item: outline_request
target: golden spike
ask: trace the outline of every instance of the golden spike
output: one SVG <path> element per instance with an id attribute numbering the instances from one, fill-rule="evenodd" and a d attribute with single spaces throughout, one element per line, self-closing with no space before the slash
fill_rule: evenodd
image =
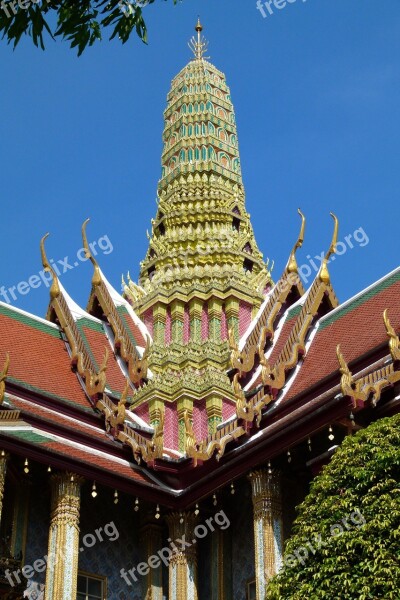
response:
<path id="1" fill-rule="evenodd" d="M 0 404 L 1 406 L 4 400 L 5 390 L 5 384 L 8 373 L 10 361 L 10 356 L 8 352 L 7 351 L 6 356 L 5 362 L 2 373 L 1 371 L 0 374 Z"/>
<path id="2" fill-rule="evenodd" d="M 56 299 L 60 294 L 60 289 L 57 275 L 54 269 L 50 264 L 47 258 L 45 247 L 45 241 L 49 235 L 48 232 L 41 240 L 40 244 L 41 252 L 42 264 L 45 271 L 50 272 L 53 278 L 52 284 L 50 290 L 50 296 L 52 300 Z"/>
<path id="3" fill-rule="evenodd" d="M 302 247 L 304 241 L 304 237 L 306 220 L 303 214 L 299 208 L 298 213 L 301 217 L 302 222 L 300 232 L 297 240 L 294 246 L 288 261 L 286 269 L 287 273 L 298 273 L 298 267 L 296 259 L 296 253 L 298 249 Z"/>
<path id="4" fill-rule="evenodd" d="M 92 285 L 95 286 L 100 285 L 101 281 L 101 278 L 99 266 L 92 254 L 87 240 L 86 227 L 90 220 L 88 217 L 84 222 L 82 226 L 82 233 L 83 245 L 85 252 L 85 257 L 91 261 L 94 267 L 94 273 L 92 279 Z"/>
<path id="5" fill-rule="evenodd" d="M 338 239 L 338 233 L 339 223 L 337 217 L 331 212 L 330 214 L 334 220 L 334 231 L 331 244 L 327 253 L 322 263 L 319 274 L 319 278 L 323 283 L 328 284 L 330 283 L 330 277 L 327 265 L 330 258 L 335 252 Z"/>
<path id="6" fill-rule="evenodd" d="M 394 362 L 400 361 L 400 340 L 388 317 L 388 309 L 385 309 L 383 316 L 384 321 L 388 337 L 389 337 L 389 347 L 392 358 Z"/>

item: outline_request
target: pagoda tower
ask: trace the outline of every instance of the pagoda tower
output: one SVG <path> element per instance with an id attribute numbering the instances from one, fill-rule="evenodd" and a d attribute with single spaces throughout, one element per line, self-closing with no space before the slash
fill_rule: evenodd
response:
<path id="1" fill-rule="evenodd" d="M 202 25 L 198 20 L 196 34 L 188 44 L 195 55 L 179 74 L 173 79 L 164 114 L 165 125 L 163 135 L 162 176 L 158 186 L 158 208 L 152 227 L 147 254 L 141 264 L 138 286 L 129 279 L 124 285 L 124 294 L 152 334 L 153 342 L 149 365 L 153 376 L 148 385 L 138 392 L 135 405 L 149 402 L 151 423 L 155 425 L 163 418 L 174 418 L 169 412 L 176 410 L 178 414 L 178 440 L 174 445 L 183 452 L 185 447 L 185 413 L 192 420 L 196 433 L 203 436 L 214 432 L 221 421 L 235 412 L 235 401 L 231 384 L 226 372 L 229 367 L 229 336 L 237 342 L 249 326 L 271 284 L 270 272 L 257 246 L 245 203 L 245 194 L 241 170 L 234 110 L 225 76 L 206 59 L 207 43 L 202 34 Z"/>

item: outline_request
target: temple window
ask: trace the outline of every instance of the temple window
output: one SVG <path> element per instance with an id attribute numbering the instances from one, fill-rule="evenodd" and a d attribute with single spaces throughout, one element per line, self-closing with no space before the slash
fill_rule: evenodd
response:
<path id="1" fill-rule="evenodd" d="M 83 573 L 78 575 L 77 594 L 77 600 L 103 600 L 106 596 L 107 592 L 106 587 L 106 578 L 104 577 Z"/>
<path id="2" fill-rule="evenodd" d="M 153 266 L 148 269 L 148 276 L 150 280 L 150 282 L 153 278 L 156 270 L 155 266 Z"/>
<path id="3" fill-rule="evenodd" d="M 239 232 L 240 230 L 240 220 L 236 217 L 234 217 L 232 221 L 232 225 L 233 229 Z"/>

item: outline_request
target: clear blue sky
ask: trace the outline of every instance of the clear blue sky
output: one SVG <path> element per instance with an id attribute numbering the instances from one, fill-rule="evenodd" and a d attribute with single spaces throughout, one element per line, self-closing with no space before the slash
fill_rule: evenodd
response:
<path id="1" fill-rule="evenodd" d="M 24 40 L 14 53 L 3 41 L 0 45 L 0 159 L 1 236 L 0 285 L 10 288 L 41 270 L 39 240 L 46 231 L 52 232 L 47 244 L 49 256 L 61 261 L 68 255 L 70 263 L 81 245 L 80 226 L 88 215 L 92 220 L 88 230 L 91 241 L 107 234 L 114 251 L 98 259 L 109 280 L 119 288 L 120 274 L 129 270 L 135 278 L 148 244 L 145 233 L 156 210 L 156 187 L 160 172 L 162 115 L 171 80 L 191 56 L 187 47 L 198 13 L 202 17 L 213 63 L 227 74 L 237 115 L 243 174 L 247 193 L 247 203 L 260 249 L 276 263 L 275 275 L 280 274 L 297 234 L 299 221 L 295 210 L 300 206 L 308 218 L 305 244 L 300 254 L 300 263 L 322 252 L 329 245 L 332 228 L 329 211 L 334 211 L 340 219 L 340 239 L 362 227 L 370 242 L 347 251 L 331 266 L 332 283 L 343 301 L 397 266 L 400 174 L 400 0 L 297 0 L 264 19 L 253 0 L 186 0 L 174 7 L 171 1 L 158 1 L 144 11 L 149 27 L 149 46 L 134 38 L 124 46 L 107 40 L 87 50 L 79 60 L 66 43 L 48 41 L 45 53 Z M 91 265 L 83 264 L 62 276 L 64 285 L 77 302 L 85 306 L 90 287 Z M 23 296 L 19 294 L 13 304 L 42 316 L 46 310 L 49 292 L 42 286 Z"/>

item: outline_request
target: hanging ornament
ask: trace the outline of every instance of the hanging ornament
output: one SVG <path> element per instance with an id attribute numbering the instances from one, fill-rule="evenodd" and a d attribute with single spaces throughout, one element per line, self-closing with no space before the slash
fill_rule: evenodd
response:
<path id="1" fill-rule="evenodd" d="M 197 516 L 198 516 L 200 512 L 199 510 L 199 506 L 200 505 L 196 504 L 194 513 L 196 517 Z"/>
<path id="2" fill-rule="evenodd" d="M 115 490 L 114 495 L 114 504 L 118 504 L 119 500 L 118 490 Z"/>
<path id="3" fill-rule="evenodd" d="M 292 459 L 290 450 L 288 450 L 287 453 L 287 457 L 288 463 L 291 463 Z"/>
<path id="4" fill-rule="evenodd" d="M 349 416 L 352 428 L 355 428 L 356 423 L 355 422 L 355 418 L 353 413 L 351 412 Z"/>
<path id="5" fill-rule="evenodd" d="M 309 436 L 307 441 L 308 445 L 308 449 L 310 453 L 312 450 L 312 442 L 310 437 Z"/>
<path id="6" fill-rule="evenodd" d="M 136 497 L 135 502 L 134 511 L 137 512 L 139 511 L 139 499 L 140 498 Z"/>
<path id="7" fill-rule="evenodd" d="M 267 464 L 268 470 L 268 475 L 272 475 L 272 468 L 271 461 L 268 461 L 268 466 Z"/>
<path id="8" fill-rule="evenodd" d="M 332 441 L 335 439 L 335 435 L 334 437 L 332 426 L 329 427 L 329 433 L 328 438 L 331 442 Z"/>
<path id="9" fill-rule="evenodd" d="M 179 523 L 182 524 L 184 523 L 184 520 L 182 512 L 180 514 L 180 518 Z"/>
<path id="10" fill-rule="evenodd" d="M 29 472 L 29 462 L 27 458 L 26 457 L 24 464 L 24 471 L 27 475 Z"/>
<path id="11" fill-rule="evenodd" d="M 74 481 L 74 477 L 72 474 L 70 478 L 71 483 L 75 482 Z"/>
<path id="12" fill-rule="evenodd" d="M 234 484 L 232 481 L 230 488 L 231 486 L 231 495 L 234 495 L 235 493 L 235 489 Z"/>
<path id="13" fill-rule="evenodd" d="M 51 467 L 49 464 L 47 471 L 49 473 L 53 472 L 52 471 Z"/>
<path id="14" fill-rule="evenodd" d="M 155 519 L 158 519 L 156 520 L 160 519 L 160 509 L 158 503 L 156 509 Z"/>
<path id="15" fill-rule="evenodd" d="M 96 498 L 97 497 L 97 493 L 96 482 L 93 482 L 91 495 L 92 495 L 93 498 Z"/>
<path id="16" fill-rule="evenodd" d="M 217 502 L 218 503 L 216 494 L 213 494 L 213 505 L 216 506 L 217 506 Z"/>

